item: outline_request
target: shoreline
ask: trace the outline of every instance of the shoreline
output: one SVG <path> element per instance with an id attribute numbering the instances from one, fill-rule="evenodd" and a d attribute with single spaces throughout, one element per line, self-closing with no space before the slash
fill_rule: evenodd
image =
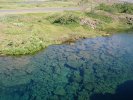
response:
<path id="1" fill-rule="evenodd" d="M 77 41 L 78 39 L 91 38 L 101 36 L 108 36 L 114 33 L 115 33 L 133 30 L 133 17 L 132 12 L 129 11 L 132 7 L 132 5 L 130 5 L 130 7 L 127 11 L 129 12 L 123 13 L 113 9 L 114 11 L 115 12 L 110 12 L 105 10 L 105 8 L 107 8 L 112 9 L 108 6 L 100 5 L 101 9 L 103 9 L 104 10 L 93 9 L 95 10 L 90 12 L 76 11 L 71 11 L 57 12 L 37 13 L 18 14 L 14 14 L 0 17 L 0 28 L 1 26 L 0 35 L 1 35 L 0 40 L 0 55 L 26 55 L 33 54 L 41 50 L 46 48 L 51 45 L 58 44 L 69 43 Z M 129 6 L 125 4 L 120 6 Z M 123 8 L 121 8 L 122 10 L 123 12 Z"/>
<path id="2" fill-rule="evenodd" d="M 55 44 L 56 43 L 50 44 L 47 46 L 44 47 L 46 48 L 41 48 L 40 50 L 36 50 L 35 52 L 23 54 L 4 54 L 6 55 L 0 54 L 0 57 L 15 57 L 28 56 L 33 56 L 39 53 L 40 52 L 44 51 L 46 49 L 50 46 L 55 45 L 65 45 L 63 44 L 70 45 L 74 45 L 77 41 L 86 39 L 90 39 L 100 37 L 110 37 L 116 34 L 121 34 L 125 32 L 127 32 L 127 31 L 123 31 L 119 32 L 113 32 L 109 34 L 105 34 L 100 36 L 88 37 L 78 37 L 78 39 L 74 39 L 71 41 L 70 37 L 68 40 L 70 39 L 70 41 L 64 41 L 63 43 L 59 43 Z M 133 31 L 128 31 L 128 32 L 128 33 L 132 33 Z"/>

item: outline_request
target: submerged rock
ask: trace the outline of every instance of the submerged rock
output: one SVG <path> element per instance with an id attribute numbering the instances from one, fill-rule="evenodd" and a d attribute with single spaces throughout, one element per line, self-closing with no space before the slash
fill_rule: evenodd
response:
<path id="1" fill-rule="evenodd" d="M 54 92 L 54 94 L 59 95 L 61 96 L 66 95 L 65 89 L 63 87 L 59 86 L 57 87 L 56 88 Z"/>

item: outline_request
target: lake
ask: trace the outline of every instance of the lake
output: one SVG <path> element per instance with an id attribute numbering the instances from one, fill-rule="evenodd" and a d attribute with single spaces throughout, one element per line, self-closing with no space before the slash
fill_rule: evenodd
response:
<path id="1" fill-rule="evenodd" d="M 115 34 L 111 36 L 105 37 L 100 37 L 80 40 L 75 43 L 70 45 L 66 44 L 49 46 L 48 48 L 34 55 L 30 55 L 18 57 L 10 56 L 4 57 L 0 57 L 0 100 L 129 100 L 133 100 L 133 41 L 133 33 L 123 33 L 119 34 Z"/>

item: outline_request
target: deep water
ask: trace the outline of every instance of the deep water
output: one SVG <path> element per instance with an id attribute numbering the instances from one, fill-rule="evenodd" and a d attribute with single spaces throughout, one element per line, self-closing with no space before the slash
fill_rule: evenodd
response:
<path id="1" fill-rule="evenodd" d="M 80 40 L 75 43 L 76 44 L 70 45 L 65 44 L 61 45 L 54 45 L 49 47 L 43 51 L 37 54 L 32 56 L 12 57 L 0 57 L 0 100 L 133 100 L 133 33 L 127 34 L 116 34 L 112 36 L 108 37 L 99 37 L 91 39 Z"/>

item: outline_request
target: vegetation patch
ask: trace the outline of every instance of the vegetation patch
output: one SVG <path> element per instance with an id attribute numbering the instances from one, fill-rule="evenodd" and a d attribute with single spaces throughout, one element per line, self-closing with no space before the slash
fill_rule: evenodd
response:
<path id="1" fill-rule="evenodd" d="M 68 14 L 58 15 L 56 14 L 52 16 L 48 17 L 48 20 L 53 24 L 62 24 L 67 25 L 65 24 L 79 23 L 79 19 L 81 19 L 77 16 L 76 15 L 67 13 Z"/>
<path id="2" fill-rule="evenodd" d="M 109 5 L 105 4 L 100 4 L 97 8 L 97 9 L 102 10 L 109 12 L 115 12 L 122 13 L 133 14 L 133 4 L 129 3 L 120 3 L 118 4 Z"/>

